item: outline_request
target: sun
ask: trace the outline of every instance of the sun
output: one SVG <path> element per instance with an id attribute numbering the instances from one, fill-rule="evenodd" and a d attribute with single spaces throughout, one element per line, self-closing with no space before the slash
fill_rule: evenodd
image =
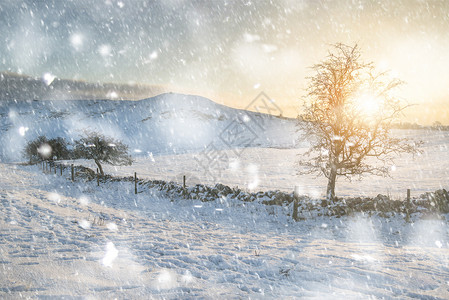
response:
<path id="1" fill-rule="evenodd" d="M 355 97 L 353 102 L 355 111 L 359 116 L 367 121 L 371 121 L 376 119 L 380 115 L 382 111 L 382 103 L 381 99 L 370 93 L 361 93 Z"/>

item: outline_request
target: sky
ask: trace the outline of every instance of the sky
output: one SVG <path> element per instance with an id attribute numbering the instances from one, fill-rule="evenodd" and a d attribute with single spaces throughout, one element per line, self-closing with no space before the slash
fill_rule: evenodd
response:
<path id="1" fill-rule="evenodd" d="M 410 106 L 403 120 L 431 125 L 435 120 L 449 125 L 449 1 L 395 0 L 362 1 L 350 0 L 320 1 L 304 0 L 255 1 L 247 0 L 240 1 L 130 0 L 26 1 L 0 0 L 0 71 L 11 71 L 39 77 L 49 73 L 60 78 L 105 82 L 154 84 L 208 97 L 217 102 L 243 109 L 262 91 L 275 100 L 285 116 L 295 116 L 300 113 L 312 66 L 325 58 L 331 45 L 340 42 L 361 47 L 363 61 L 375 63 L 379 70 L 390 70 L 392 75 L 406 82 L 399 94 Z"/>

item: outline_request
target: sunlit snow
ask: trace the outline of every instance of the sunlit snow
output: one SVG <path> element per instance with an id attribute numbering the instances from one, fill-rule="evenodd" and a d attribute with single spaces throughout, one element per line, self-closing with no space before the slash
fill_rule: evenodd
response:
<path id="1" fill-rule="evenodd" d="M 53 192 L 49 192 L 47 195 L 47 198 L 51 201 L 58 203 L 62 202 L 61 201 L 61 196 L 57 193 Z"/>
<path id="2" fill-rule="evenodd" d="M 82 227 L 84 229 L 89 229 L 91 227 L 91 223 L 87 220 L 84 219 L 80 221 L 79 222 L 80 227 Z"/>
<path id="3" fill-rule="evenodd" d="M 25 136 L 26 132 L 30 129 L 28 127 L 22 126 L 20 127 L 19 128 L 19 133 L 21 136 Z M 51 152 L 51 149 L 50 150 Z"/>
<path id="4" fill-rule="evenodd" d="M 90 200 L 88 196 L 83 195 L 79 198 L 79 202 L 81 206 L 87 206 L 89 204 Z"/>
<path id="5" fill-rule="evenodd" d="M 114 261 L 117 257 L 119 252 L 118 251 L 115 246 L 112 242 L 108 242 L 105 247 L 105 253 L 103 258 L 101 261 L 102 264 L 107 267 L 112 267 L 113 260 Z"/>
<path id="6" fill-rule="evenodd" d="M 114 223 L 110 222 L 111 223 L 107 223 L 106 226 L 110 231 L 116 231 L 118 230 L 118 226 Z"/>

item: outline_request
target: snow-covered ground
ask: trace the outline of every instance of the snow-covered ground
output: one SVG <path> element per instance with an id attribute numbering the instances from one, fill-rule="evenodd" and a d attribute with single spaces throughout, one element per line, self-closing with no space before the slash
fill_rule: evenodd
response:
<path id="1" fill-rule="evenodd" d="M 144 190 L 137 195 L 133 194 L 133 184 L 129 182 L 111 182 L 97 187 L 96 182 L 70 181 L 64 176 L 44 174 L 37 168 L 0 164 L 0 298 L 75 299 L 141 299 L 145 298 L 168 299 L 237 299 L 241 298 L 262 299 L 314 298 L 323 299 L 389 299 L 396 298 L 449 299 L 449 243 L 448 218 L 421 218 L 407 224 L 400 215 L 388 219 L 358 215 L 339 218 L 317 217 L 295 223 L 287 216 L 286 207 L 266 206 L 257 202 L 245 203 L 223 198 L 210 202 L 166 198 L 155 190 Z"/>
<path id="2" fill-rule="evenodd" d="M 297 162 L 306 150 L 305 145 L 292 149 L 264 148 L 249 148 L 241 149 L 237 156 L 233 150 L 220 150 L 216 156 L 228 157 L 225 163 L 211 162 L 203 152 L 191 153 L 179 155 L 165 155 L 137 156 L 132 166 L 119 167 L 105 166 L 106 172 L 117 176 L 130 176 L 137 172 L 138 177 L 142 179 L 160 179 L 182 183 L 183 175 L 187 176 L 187 186 L 201 183 L 214 186 L 217 182 L 233 187 L 237 186 L 249 190 L 277 190 L 292 192 L 295 186 L 299 187 L 299 192 L 315 198 L 321 197 L 325 190 L 327 182 L 325 178 L 312 175 L 298 175 L 298 167 Z M 449 189 L 449 131 L 430 131 L 418 130 L 408 131 L 400 130 L 393 133 L 398 136 L 424 141 L 423 153 L 414 157 L 406 154 L 398 157 L 391 166 L 391 177 L 384 177 L 365 175 L 360 181 L 356 179 L 349 181 L 339 177 L 336 190 L 338 196 L 365 196 L 374 197 L 379 194 L 388 195 L 395 199 L 404 199 L 406 195 L 406 190 L 411 188 L 411 197 L 417 197 L 426 192 L 432 192 L 438 189 Z M 96 166 L 91 162 L 86 161 L 82 163 L 95 170 Z"/>

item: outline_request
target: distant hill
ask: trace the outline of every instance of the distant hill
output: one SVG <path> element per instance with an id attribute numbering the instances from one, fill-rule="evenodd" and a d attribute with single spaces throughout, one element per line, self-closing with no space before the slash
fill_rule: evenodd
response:
<path id="1" fill-rule="evenodd" d="M 153 85 L 142 85 L 103 83 L 93 83 L 82 81 L 55 78 L 49 74 L 46 75 L 41 78 L 24 75 L 8 72 L 0 72 L 0 100 L 67 100 L 86 99 L 93 100 L 100 99 L 123 100 L 137 100 L 152 97 L 168 91 L 164 87 Z"/>
<path id="2" fill-rule="evenodd" d="M 213 149 L 236 149 L 244 147 L 277 147 L 286 148 L 293 147 L 297 141 L 296 121 L 259 113 L 236 109 L 218 104 L 204 97 L 171 93 L 167 93 L 139 101 L 85 100 L 52 100 L 44 101 L 36 100 L 20 101 L 8 100 L 0 101 L 0 161 L 17 161 L 22 159 L 21 153 L 27 141 L 34 139 L 42 134 L 49 138 L 62 137 L 70 141 L 78 138 L 84 130 L 97 131 L 119 139 L 129 145 L 135 156 L 155 154 L 166 154 L 209 151 L 208 155 L 214 155 L 207 147 L 211 145 Z"/>

